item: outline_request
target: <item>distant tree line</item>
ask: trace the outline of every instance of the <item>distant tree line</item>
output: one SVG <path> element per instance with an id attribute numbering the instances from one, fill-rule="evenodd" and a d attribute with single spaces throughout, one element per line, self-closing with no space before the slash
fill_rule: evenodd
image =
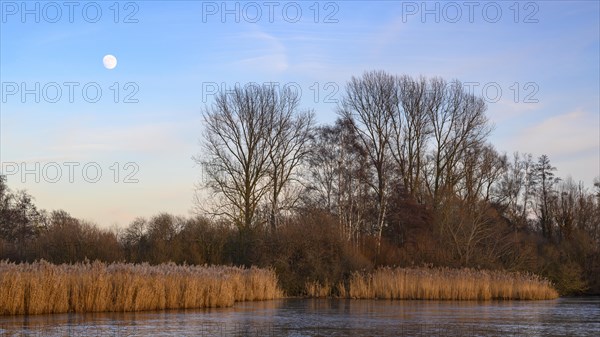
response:
<path id="1" fill-rule="evenodd" d="M 548 157 L 516 153 L 511 156 L 497 152 L 488 140 L 492 127 L 485 114 L 487 108 L 483 99 L 467 92 L 461 82 L 434 78 L 399 76 L 375 70 L 349 80 L 337 109 L 338 119 L 331 125 L 316 125 L 313 111 L 300 109 L 297 93 L 266 86 L 250 85 L 222 93 L 205 110 L 201 154 L 193 159 L 202 166 L 206 178 L 200 187 L 209 197 L 198 195 L 198 217 L 182 218 L 163 213 L 149 219 L 138 218 L 126 228 L 110 231 L 73 218 L 63 211 L 39 212 L 26 192 L 10 192 L 3 177 L 0 186 L 0 257 L 18 261 L 43 258 L 55 262 L 71 262 L 87 259 L 160 262 L 257 265 L 274 267 L 288 294 L 302 294 L 305 281 L 344 282 L 354 270 L 368 270 L 381 265 L 427 265 L 531 271 L 548 277 L 563 294 L 600 293 L 600 180 L 591 190 L 569 178 L 559 179 Z"/>

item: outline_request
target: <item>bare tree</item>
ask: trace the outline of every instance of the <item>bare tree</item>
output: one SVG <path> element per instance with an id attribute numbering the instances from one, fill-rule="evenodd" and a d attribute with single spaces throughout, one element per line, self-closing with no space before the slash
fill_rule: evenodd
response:
<path id="1" fill-rule="evenodd" d="M 391 177 L 391 163 L 390 142 L 393 130 L 392 122 L 398 108 L 397 82 L 394 76 L 381 71 L 366 72 L 362 77 L 358 78 L 353 77 L 347 85 L 345 95 L 342 99 L 340 110 L 341 116 L 351 121 L 360 142 L 367 152 L 369 160 L 368 166 L 374 171 L 374 178 L 370 186 L 375 195 L 377 203 L 377 217 L 374 230 L 377 234 L 378 251 L 381 243 L 382 232 L 385 222 Z"/>
<path id="2" fill-rule="evenodd" d="M 594 191 L 586 194 L 580 198 L 579 203 L 581 205 L 580 210 L 585 210 L 585 211 L 577 213 L 578 221 L 578 228 L 586 231 L 596 244 L 596 249 L 600 254 L 600 177 L 596 177 L 594 180 Z"/>
<path id="3" fill-rule="evenodd" d="M 544 237 L 551 238 L 553 234 L 553 210 L 552 206 L 556 196 L 555 184 L 561 180 L 554 177 L 554 172 L 556 168 L 552 166 L 547 155 L 543 155 L 538 158 L 538 162 L 534 166 L 537 203 L 536 211 L 538 218 L 538 222 Z"/>
<path id="4" fill-rule="evenodd" d="M 203 142 L 204 154 L 194 158 L 204 169 L 207 178 L 205 183 L 211 190 L 214 196 L 222 198 L 214 213 L 229 218 L 240 229 L 248 229 L 255 224 L 258 207 L 264 196 L 268 194 L 272 185 L 269 179 L 269 150 L 268 137 L 270 133 L 272 112 L 279 104 L 279 97 L 272 88 L 249 85 L 242 88 L 237 87 L 229 92 L 223 92 L 217 95 L 212 106 L 205 109 L 204 114 L 205 129 Z"/>
<path id="5" fill-rule="evenodd" d="M 512 222 L 515 227 L 524 227 L 528 222 L 528 217 L 531 212 L 531 198 L 535 184 L 534 173 L 534 164 L 531 154 L 521 154 L 514 152 L 512 163 L 509 163 L 494 191 L 494 202 L 498 205 L 503 205 L 503 214 Z"/>
<path id="6" fill-rule="evenodd" d="M 338 159 L 338 212 L 340 219 L 340 223 L 343 227 L 347 237 L 357 243 L 359 243 L 360 234 L 370 232 L 372 228 L 367 228 L 367 221 L 369 210 L 374 208 L 372 200 L 371 187 L 372 186 L 371 167 L 364 164 L 369 162 L 369 153 L 360 140 L 353 121 L 346 118 L 342 118 L 337 120 L 336 127 L 339 131 L 339 137 L 337 140 L 339 146 Z"/>
<path id="7" fill-rule="evenodd" d="M 317 129 L 313 136 L 311 144 L 312 150 L 308 161 L 311 180 L 307 187 L 307 195 L 312 195 L 311 207 L 323 209 L 333 214 L 337 215 L 340 228 L 347 240 L 352 240 L 357 244 L 360 231 L 365 230 L 365 216 L 369 207 L 369 199 L 368 170 L 364 163 L 368 162 L 368 155 L 358 139 L 352 121 L 341 118 L 335 121 L 335 125 L 321 127 Z"/>
<path id="8" fill-rule="evenodd" d="M 11 192 L 6 183 L 6 176 L 0 174 L 0 238 L 16 244 L 19 249 L 22 249 L 24 243 L 38 234 L 43 218 L 43 213 L 38 210 L 33 201 L 33 197 L 24 191 Z"/>
<path id="9" fill-rule="evenodd" d="M 496 254 L 493 252 L 497 247 L 489 242 L 500 239 L 498 230 L 493 215 L 493 211 L 488 202 L 482 201 L 470 201 L 464 200 L 454 197 L 448 197 L 441 200 L 436 213 L 437 222 L 440 227 L 443 240 L 443 244 L 449 245 L 463 265 L 468 266 L 479 250 L 482 256 Z"/>
<path id="10" fill-rule="evenodd" d="M 520 153 L 514 152 L 512 161 L 508 163 L 506 169 L 503 173 L 494 191 L 493 201 L 498 205 L 502 205 L 504 214 L 511 222 L 515 223 L 519 220 L 521 212 L 520 209 L 520 197 L 523 191 L 524 179 L 525 173 L 524 175 Z"/>
<path id="11" fill-rule="evenodd" d="M 575 213 L 583 213 L 583 210 L 576 209 L 582 204 L 577 205 L 577 199 L 581 200 L 580 192 L 583 193 L 583 189 L 581 184 L 577 185 L 570 176 L 559 183 L 556 197 L 554 200 L 554 218 L 558 227 L 559 239 L 570 239 L 575 228 L 576 217 Z"/>
<path id="12" fill-rule="evenodd" d="M 455 187 L 455 194 L 446 196 L 440 199 L 436 214 L 438 227 L 442 236 L 453 249 L 463 264 L 468 265 L 478 252 L 478 258 L 495 256 L 507 247 L 493 243 L 492 237 L 498 238 L 502 233 L 501 228 L 497 228 L 498 222 L 495 211 L 491 206 L 490 199 L 493 186 L 498 183 L 506 168 L 506 157 L 498 154 L 491 145 L 483 144 L 469 149 L 462 155 L 459 164 L 460 172 L 460 178 Z"/>
<path id="13" fill-rule="evenodd" d="M 287 198 L 288 205 L 282 205 L 282 193 L 297 177 L 298 169 L 307 158 L 309 151 L 308 144 L 314 125 L 314 115 L 312 111 L 298 112 L 299 97 L 291 90 L 283 89 L 280 95 L 276 100 L 277 106 L 272 110 L 269 119 L 271 125 L 267 139 L 269 166 L 269 174 L 271 187 L 269 204 L 269 221 L 273 230 L 278 226 L 279 212 L 283 209 L 288 209 L 292 207 L 297 199 L 297 195 L 293 195 Z"/>
<path id="14" fill-rule="evenodd" d="M 307 189 L 307 194 L 311 194 L 315 197 L 310 201 L 311 205 L 320 205 L 320 208 L 334 214 L 337 206 L 337 197 L 339 193 L 339 185 L 337 181 L 339 175 L 340 151 L 338 139 L 339 135 L 339 128 L 331 126 L 319 126 L 315 131 L 311 138 L 311 150 L 308 160 L 310 179 Z"/>
<path id="15" fill-rule="evenodd" d="M 498 154 L 492 145 L 484 144 L 467 149 L 461 159 L 460 165 L 462 178 L 457 185 L 457 192 L 464 200 L 472 202 L 482 201 L 489 202 L 491 198 L 493 187 L 498 184 L 508 165 L 506 156 Z"/>
<path id="16" fill-rule="evenodd" d="M 212 106 L 205 110 L 204 117 L 206 129 L 204 135 L 204 155 L 194 158 L 204 169 L 207 176 L 206 184 L 221 201 L 212 213 L 227 217 L 240 229 L 247 229 L 259 224 L 259 209 L 268 208 L 270 225 L 276 228 L 278 212 L 283 208 L 281 201 L 285 190 L 295 178 L 297 171 L 307 154 L 306 144 L 312 130 L 314 118 L 312 112 L 298 113 L 299 96 L 294 91 L 287 89 L 280 90 L 273 86 L 262 86 L 249 84 L 242 88 L 238 86 L 229 92 L 219 94 Z"/>
<path id="17" fill-rule="evenodd" d="M 406 75 L 398 78 L 398 90 L 400 107 L 393 116 L 392 153 L 399 169 L 399 173 L 406 192 L 411 196 L 422 202 L 422 196 L 420 192 L 422 184 L 421 180 L 422 178 L 424 158 L 428 139 L 431 134 L 431 124 L 427 114 L 428 100 L 431 98 L 427 94 L 427 80 L 423 77 L 414 79 Z"/>
<path id="18" fill-rule="evenodd" d="M 481 144 L 486 138 L 491 130 L 485 115 L 486 105 L 483 99 L 466 92 L 459 80 L 448 83 L 441 79 L 437 78 L 431 80 L 428 92 L 429 100 L 427 108 L 433 135 L 433 152 L 429 162 L 427 188 L 432 199 L 434 208 L 437 207 L 441 195 L 453 195 L 457 184 L 461 178 L 461 174 L 458 163 L 467 150 Z"/>

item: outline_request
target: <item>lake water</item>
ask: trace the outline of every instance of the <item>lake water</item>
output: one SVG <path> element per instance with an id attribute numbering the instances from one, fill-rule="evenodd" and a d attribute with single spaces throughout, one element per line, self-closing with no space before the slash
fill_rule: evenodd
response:
<path id="1" fill-rule="evenodd" d="M 204 310 L 121 313 L 72 314 L 0 317 L 0 336 L 230 336 L 562 336 L 600 336 L 600 298 L 563 298 L 549 301 L 495 301 L 491 302 L 461 301 L 404 301 L 313 299 L 291 299 L 271 301 L 238 303 L 233 308 L 208 309 Z"/>

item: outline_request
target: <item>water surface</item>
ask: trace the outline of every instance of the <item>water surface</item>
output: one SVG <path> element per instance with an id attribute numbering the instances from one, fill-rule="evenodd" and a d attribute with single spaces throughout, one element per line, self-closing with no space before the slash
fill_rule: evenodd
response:
<path id="1" fill-rule="evenodd" d="M 0 316 L 0 336 L 230 336 L 562 336 L 600 336 L 600 298 L 561 298 L 548 301 L 395 301 L 373 300 L 300 299 L 237 303 L 231 308 L 178 311 L 42 315 L 34 316 Z"/>

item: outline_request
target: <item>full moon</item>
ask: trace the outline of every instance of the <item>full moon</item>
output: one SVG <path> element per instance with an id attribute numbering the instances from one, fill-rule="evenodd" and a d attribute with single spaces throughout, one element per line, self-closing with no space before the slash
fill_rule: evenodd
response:
<path id="1" fill-rule="evenodd" d="M 103 57 L 103 64 L 105 68 L 110 70 L 114 69 L 117 65 L 117 59 L 115 56 L 108 54 Z"/>

